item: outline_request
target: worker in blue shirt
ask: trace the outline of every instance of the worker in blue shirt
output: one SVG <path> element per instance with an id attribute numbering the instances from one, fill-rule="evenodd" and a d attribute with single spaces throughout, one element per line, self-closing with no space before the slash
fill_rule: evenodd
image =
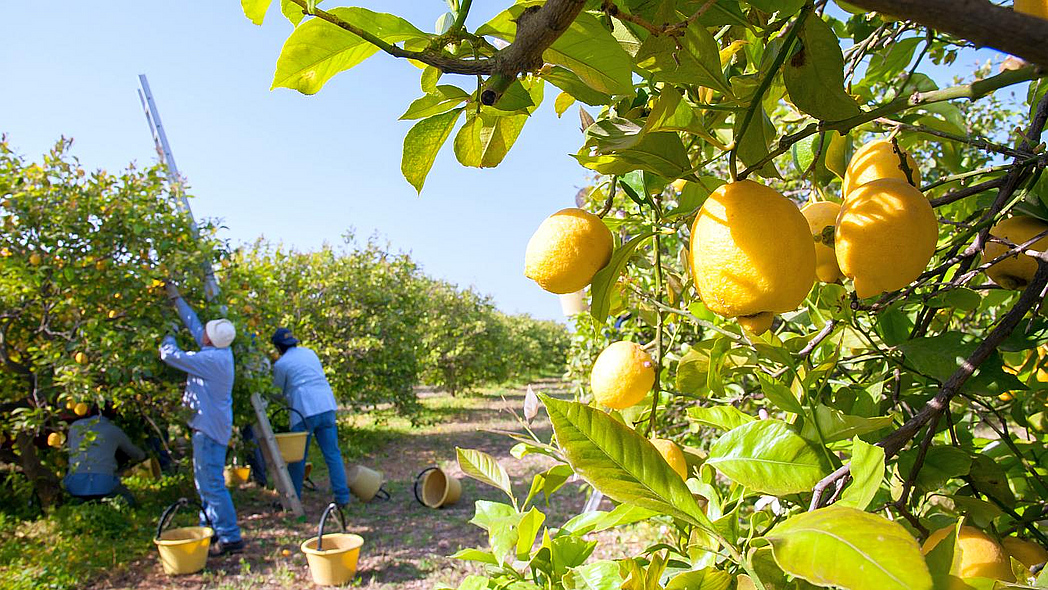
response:
<path id="1" fill-rule="evenodd" d="M 338 444 L 336 416 L 336 401 L 319 359 L 311 349 L 298 346 L 299 342 L 287 328 L 278 328 L 271 339 L 281 356 L 273 365 L 274 384 L 284 394 L 288 403 L 296 412 L 291 412 L 291 431 L 308 432 L 306 447 L 308 453 L 309 441 L 315 436 L 328 468 L 331 487 L 336 504 L 343 507 L 350 499 L 345 470 Z M 297 493 L 301 496 L 305 467 L 305 455 L 302 460 L 288 465 L 288 469 Z"/>
<path id="2" fill-rule="evenodd" d="M 223 474 L 228 444 L 232 431 L 232 391 L 234 380 L 234 359 L 230 346 L 236 335 L 234 324 L 226 319 L 210 320 L 205 327 L 172 283 L 166 283 L 166 290 L 182 321 L 200 347 L 199 351 L 182 351 L 173 336 L 167 334 L 160 346 L 160 359 L 168 365 L 187 373 L 187 381 L 182 403 L 194 412 L 189 424 L 192 431 L 194 481 L 204 509 L 216 533 L 217 541 L 211 545 L 212 556 L 241 551 L 243 544 L 232 499 L 225 485 Z"/>
<path id="3" fill-rule="evenodd" d="M 117 474 L 118 463 L 117 456 L 118 451 L 124 453 L 133 463 L 146 459 L 146 453 L 132 443 L 126 434 L 105 415 L 100 412 L 94 412 L 74 422 L 70 426 L 67 444 L 70 457 L 68 473 L 62 482 L 67 490 L 75 499 L 90 500 L 121 495 L 132 507 L 136 505 L 134 496 L 121 482 Z"/>

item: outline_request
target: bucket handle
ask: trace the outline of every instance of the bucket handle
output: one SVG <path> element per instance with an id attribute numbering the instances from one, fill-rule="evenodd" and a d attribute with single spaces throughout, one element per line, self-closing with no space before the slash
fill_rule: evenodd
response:
<path id="1" fill-rule="evenodd" d="M 201 512 L 204 516 L 209 527 L 213 529 L 213 526 L 202 504 L 198 502 L 191 501 L 184 497 L 182 497 L 164 510 L 159 520 L 155 537 L 155 539 L 160 539 L 161 535 L 164 530 L 170 523 L 178 509 L 183 506 L 187 506 L 191 504 L 199 507 Z"/>
<path id="2" fill-rule="evenodd" d="M 381 486 L 377 492 L 376 491 L 375 497 L 377 497 L 384 501 L 387 501 L 391 499 L 390 493 Z"/>
<path id="3" fill-rule="evenodd" d="M 346 528 L 344 516 L 341 510 L 336 503 L 332 502 L 325 509 L 321 517 L 318 530 L 316 551 L 322 551 L 322 543 L 324 532 L 325 524 L 329 515 L 334 511 L 337 514 L 339 523 L 343 532 L 345 532 Z"/>
<path id="4" fill-rule="evenodd" d="M 304 426 L 305 425 L 306 417 L 299 411 L 292 407 L 292 406 L 281 400 L 280 403 L 274 404 L 278 406 L 276 410 L 273 413 L 274 416 L 278 414 L 283 411 L 293 412 L 299 416 Z"/>
<path id="5" fill-rule="evenodd" d="M 423 478 L 427 473 L 431 471 L 438 470 L 439 468 L 435 466 L 430 466 L 432 467 L 428 467 L 422 471 L 416 477 L 413 486 L 413 493 L 416 500 L 421 504 L 425 505 L 425 503 L 421 497 L 419 493 L 419 485 Z"/>

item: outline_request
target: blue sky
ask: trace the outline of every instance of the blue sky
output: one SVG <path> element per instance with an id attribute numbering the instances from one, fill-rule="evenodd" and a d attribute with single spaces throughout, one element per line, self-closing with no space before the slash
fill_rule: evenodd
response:
<path id="1" fill-rule="evenodd" d="M 337 241 L 351 227 L 361 240 L 376 234 L 420 262 L 427 273 L 492 295 L 503 310 L 560 319 L 559 301 L 522 276 L 524 246 L 533 231 L 548 214 L 573 204 L 573 196 L 586 181 L 586 173 L 569 155 L 582 143 L 575 109 L 559 120 L 551 108 L 557 91 L 548 87 L 545 101 L 501 166 L 488 170 L 465 169 L 456 162 L 449 144 L 439 155 L 420 198 L 400 174 L 402 139 L 412 123 L 396 120 L 411 101 L 421 95 L 417 68 L 381 54 L 336 77 L 315 97 L 283 89 L 269 91 L 277 55 L 291 28 L 275 5 L 260 28 L 245 19 L 236 0 L 186 0 L 179 2 L 5 2 L 0 7 L 0 127 L 16 150 L 34 159 L 63 135 L 76 139 L 74 152 L 87 167 L 115 171 L 133 160 L 146 165 L 156 160 L 153 145 L 136 93 L 138 73 L 148 74 L 179 168 L 191 183 L 196 215 L 223 219 L 229 229 L 223 234 L 237 244 L 261 236 L 305 249 Z M 447 8 L 442 0 L 357 0 L 351 4 L 402 15 L 426 31 Z M 507 1 L 475 1 L 468 24 L 472 29 L 494 15 Z M 471 81 L 458 77 L 455 81 L 469 89 Z M 975 59 L 959 60 L 966 69 Z"/>

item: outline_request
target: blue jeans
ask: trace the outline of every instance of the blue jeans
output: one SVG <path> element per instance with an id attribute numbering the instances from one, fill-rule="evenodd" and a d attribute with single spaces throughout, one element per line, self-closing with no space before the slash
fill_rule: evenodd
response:
<path id="1" fill-rule="evenodd" d="M 192 438 L 193 450 L 193 464 L 195 485 L 205 512 L 219 540 L 223 542 L 236 542 L 242 539 L 233 502 L 224 482 L 223 471 L 225 464 L 227 446 L 221 444 L 199 431 L 194 431 Z M 203 513 L 200 520 L 204 522 Z"/>
<path id="2" fill-rule="evenodd" d="M 301 497 L 305 467 L 305 459 L 308 454 L 310 441 L 315 436 L 322 453 L 329 472 L 330 485 L 336 502 L 340 504 L 347 504 L 351 498 L 346 478 L 345 470 L 338 444 L 336 417 L 335 411 L 329 411 L 307 417 L 293 426 L 291 430 L 295 432 L 309 432 L 306 443 L 306 454 L 301 461 L 288 464 L 288 470 L 297 494 Z"/>

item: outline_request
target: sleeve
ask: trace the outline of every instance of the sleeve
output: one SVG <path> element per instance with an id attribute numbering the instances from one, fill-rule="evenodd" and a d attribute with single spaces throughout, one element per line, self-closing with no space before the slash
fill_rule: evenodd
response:
<path id="1" fill-rule="evenodd" d="M 162 342 L 159 348 L 160 358 L 165 364 L 195 376 L 205 378 L 209 376 L 209 360 L 205 354 L 196 352 L 187 352 L 180 349 L 173 336 L 168 335 Z"/>
<path id="2" fill-rule="evenodd" d="M 183 323 L 190 332 L 199 346 L 203 347 L 204 328 L 195 312 L 182 297 L 178 297 L 175 301 L 175 307 Z"/>
<path id="3" fill-rule="evenodd" d="M 144 460 L 146 457 L 146 453 L 131 442 L 131 441 L 124 431 L 115 426 L 115 434 L 118 444 L 118 448 L 129 456 L 133 462 L 138 462 Z"/>
<path id="4" fill-rule="evenodd" d="M 286 387 L 287 383 L 287 377 L 286 372 L 284 369 L 284 364 L 278 361 L 273 364 L 273 385 L 286 397 L 289 395 Z"/>

